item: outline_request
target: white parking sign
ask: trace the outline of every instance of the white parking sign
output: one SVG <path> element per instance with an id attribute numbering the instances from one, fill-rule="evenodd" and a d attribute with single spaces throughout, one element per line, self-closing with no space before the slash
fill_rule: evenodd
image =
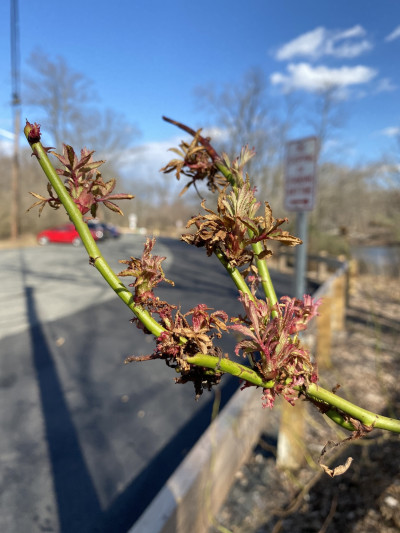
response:
<path id="1" fill-rule="evenodd" d="M 301 212 L 302 211 L 309 211 L 313 209 L 315 201 L 316 177 L 316 167 L 318 143 L 316 137 L 308 137 L 299 140 L 291 141 L 286 144 L 285 173 L 285 208 L 289 211 Z"/>

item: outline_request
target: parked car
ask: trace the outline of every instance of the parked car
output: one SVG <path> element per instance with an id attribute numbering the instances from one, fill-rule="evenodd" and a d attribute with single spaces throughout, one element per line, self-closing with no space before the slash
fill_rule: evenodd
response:
<path id="1" fill-rule="evenodd" d="M 87 222 L 89 229 L 94 231 L 97 232 L 98 239 L 105 239 L 111 236 L 106 226 L 108 226 L 97 219 L 92 219 Z"/>
<path id="2" fill-rule="evenodd" d="M 81 239 L 75 227 L 72 223 L 71 223 L 58 227 L 51 228 L 41 231 L 37 236 L 37 242 L 41 245 L 45 245 L 51 242 L 58 243 L 70 243 L 78 247 L 81 243 Z M 92 235 L 95 240 L 101 240 L 104 236 L 104 232 L 102 227 L 96 223 L 89 222 L 88 225 Z"/>
<path id="3" fill-rule="evenodd" d="M 88 223 L 89 227 L 93 227 L 96 226 L 103 231 L 104 237 L 105 238 L 116 238 L 120 237 L 121 234 L 117 227 L 112 224 L 103 222 L 97 218 L 93 218 L 95 219 L 91 219 Z"/>
<path id="4" fill-rule="evenodd" d="M 117 227 L 113 225 L 108 223 L 104 223 L 100 222 L 100 225 L 103 229 L 104 233 L 106 237 L 117 238 L 119 238 L 121 234 Z"/>

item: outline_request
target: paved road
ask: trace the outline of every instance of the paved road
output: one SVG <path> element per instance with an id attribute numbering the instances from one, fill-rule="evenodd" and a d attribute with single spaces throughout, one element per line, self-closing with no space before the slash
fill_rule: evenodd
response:
<path id="1" fill-rule="evenodd" d="M 160 361 L 123 365 L 126 355 L 150 353 L 153 349 L 152 336 L 144 336 L 130 323 L 131 313 L 105 285 L 97 271 L 89 265 L 83 249 L 56 245 L 42 248 L 0 251 L 0 427 L 0 531 L 9 533 L 34 532 L 124 532 L 132 525 L 209 423 L 214 394 L 206 394 L 196 403 L 191 385 L 175 385 L 173 371 Z M 235 298 L 237 292 L 215 259 L 205 257 L 202 251 L 173 240 L 160 239 L 154 252 L 168 257 L 165 270 L 167 277 L 176 281 L 175 289 L 166 284 L 159 292 L 160 297 L 181 305 L 186 310 L 201 302 L 234 315 L 242 309 Z M 143 237 L 125 236 L 119 240 L 102 243 L 104 252 L 116 272 L 120 270 L 117 260 L 141 254 Z M 226 402 L 238 384 L 226 377 L 222 391 L 222 403 Z M 287 279 L 279 278 L 278 293 L 286 292 Z M 225 339 L 223 349 L 232 351 L 232 340 Z"/>

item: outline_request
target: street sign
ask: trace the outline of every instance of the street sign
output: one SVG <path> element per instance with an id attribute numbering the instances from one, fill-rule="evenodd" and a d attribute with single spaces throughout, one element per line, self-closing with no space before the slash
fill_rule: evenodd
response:
<path id="1" fill-rule="evenodd" d="M 299 212 L 312 210 L 315 203 L 316 177 L 316 166 L 318 145 L 316 137 L 308 137 L 299 140 L 291 141 L 286 144 L 285 171 L 285 208 L 289 211 Z"/>

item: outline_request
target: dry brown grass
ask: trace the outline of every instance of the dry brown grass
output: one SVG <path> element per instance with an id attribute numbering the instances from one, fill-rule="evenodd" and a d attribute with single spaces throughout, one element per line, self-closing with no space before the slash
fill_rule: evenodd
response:
<path id="1" fill-rule="evenodd" d="M 15 240 L 11 239 L 0 240 L 0 250 L 7 249 L 19 248 L 33 246 L 37 245 L 36 236 L 32 234 L 24 234 L 19 237 Z"/>

